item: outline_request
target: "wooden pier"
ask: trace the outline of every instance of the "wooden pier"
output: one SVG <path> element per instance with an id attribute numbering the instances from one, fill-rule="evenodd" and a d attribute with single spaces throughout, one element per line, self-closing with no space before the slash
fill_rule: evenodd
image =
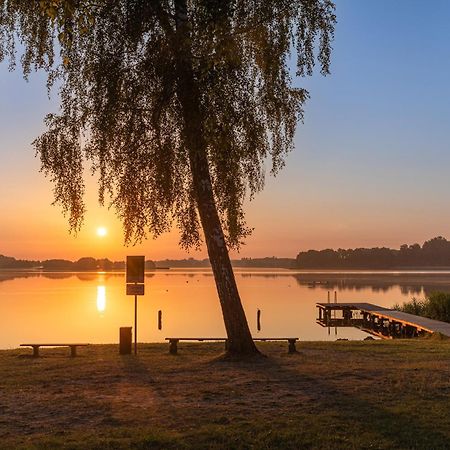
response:
<path id="1" fill-rule="evenodd" d="M 356 327 L 368 333 L 384 339 L 407 338 L 419 337 L 434 333 L 440 333 L 446 336 L 450 337 L 450 323 L 443 322 L 390 309 L 368 303 L 360 302 L 362 303 L 317 303 L 318 315 L 316 322 L 323 327 Z"/>

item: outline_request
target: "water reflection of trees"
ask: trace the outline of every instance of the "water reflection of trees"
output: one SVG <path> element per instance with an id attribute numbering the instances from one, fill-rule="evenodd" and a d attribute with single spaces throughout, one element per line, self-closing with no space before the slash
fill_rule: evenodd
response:
<path id="1" fill-rule="evenodd" d="M 36 278 L 41 276 L 42 275 L 38 272 L 0 272 L 0 282 L 8 281 L 13 280 L 17 278 L 25 278 L 23 279 L 30 278 Z"/>
<path id="2" fill-rule="evenodd" d="M 412 296 L 428 295 L 433 292 L 450 292 L 450 273 L 407 273 L 403 272 L 378 274 L 374 273 L 318 273 L 266 272 L 243 272 L 237 271 L 236 276 L 246 279 L 257 278 L 271 279 L 284 278 L 295 279 L 298 285 L 312 289 L 327 291 L 362 291 L 369 288 L 373 292 L 385 293 L 395 288 L 399 288 L 402 294 Z M 124 277 L 125 272 L 62 272 L 24 271 L 0 271 L 0 283 L 6 281 L 17 279 L 38 278 L 39 277 L 58 280 L 74 277 L 81 281 L 94 281 L 101 276 L 103 280 L 119 277 Z M 164 276 L 173 277 L 185 276 L 189 279 L 195 277 L 212 277 L 212 272 L 194 271 L 189 273 L 182 271 L 163 272 Z M 158 272 L 146 272 L 145 279 L 153 278 Z"/>
<path id="3" fill-rule="evenodd" d="M 421 284 L 417 285 L 412 285 L 399 283 L 376 281 L 370 281 L 350 280 L 346 279 L 337 281 L 334 280 L 329 282 L 319 283 L 319 284 L 296 279 L 297 283 L 302 286 L 306 286 L 311 289 L 320 289 L 330 291 L 353 291 L 357 292 L 369 289 L 373 292 L 378 293 L 386 293 L 397 287 L 401 290 L 402 294 L 409 295 L 413 294 L 414 295 L 421 294 L 423 289 Z"/>
<path id="4" fill-rule="evenodd" d="M 243 278 L 249 278 L 256 277 L 254 278 L 260 277 L 272 279 L 279 278 L 280 276 L 284 276 L 284 274 L 280 274 L 268 273 L 270 274 L 262 273 L 237 273 L 236 275 L 240 276 Z M 292 276 L 290 273 L 289 276 Z"/>
<path id="5" fill-rule="evenodd" d="M 125 277 L 125 272 L 62 272 L 64 271 L 56 272 L 45 272 L 41 271 L 25 272 L 27 271 L 19 272 L 0 272 L 0 282 L 9 281 L 16 279 L 39 278 L 53 279 L 55 280 L 68 279 L 74 277 L 81 281 L 86 281 L 88 282 L 93 281 L 101 277 L 105 280 L 116 277 Z M 153 273 L 145 273 L 145 278 L 151 278 L 156 275 Z"/>
<path id="6" fill-rule="evenodd" d="M 237 273 L 238 276 L 247 279 L 261 277 L 267 279 L 274 279 L 282 277 L 287 277 L 294 278 L 299 286 L 306 287 L 310 289 L 324 290 L 331 291 L 335 290 L 342 291 L 362 291 L 368 289 L 375 293 L 386 293 L 398 287 L 402 294 L 413 296 L 427 295 L 430 293 L 438 291 L 445 292 L 450 292 L 450 273 L 432 273 L 428 274 L 418 273 L 365 274 L 351 273 L 276 273 L 253 272 L 255 273 Z"/>
<path id="7" fill-rule="evenodd" d="M 385 293 L 395 288 L 399 288 L 402 294 L 411 296 L 426 295 L 437 291 L 446 292 L 450 292 L 450 273 L 446 274 L 441 274 L 437 273 L 431 274 L 415 273 L 377 274 L 320 274 L 294 274 L 293 276 L 300 286 L 306 286 L 311 289 L 350 291 L 361 291 L 368 288 L 374 292 L 380 292 Z"/>

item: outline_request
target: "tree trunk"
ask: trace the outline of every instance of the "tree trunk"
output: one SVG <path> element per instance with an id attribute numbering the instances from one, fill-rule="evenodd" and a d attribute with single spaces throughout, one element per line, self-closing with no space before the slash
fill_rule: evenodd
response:
<path id="1" fill-rule="evenodd" d="M 190 39 L 190 27 L 187 16 L 186 0 L 175 0 L 176 40 L 175 46 L 177 81 L 177 95 L 181 105 L 184 124 L 184 138 L 188 151 L 195 196 L 207 247 L 209 258 L 212 266 L 228 339 L 228 352 L 235 354 L 254 354 L 259 353 L 252 338 L 239 295 L 213 193 L 206 145 L 203 129 L 203 117 L 200 104 L 200 90 L 194 76 Z"/>

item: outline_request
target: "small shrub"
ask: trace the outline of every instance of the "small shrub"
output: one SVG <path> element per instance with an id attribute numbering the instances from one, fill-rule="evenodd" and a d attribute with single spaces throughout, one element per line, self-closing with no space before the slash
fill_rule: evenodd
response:
<path id="1" fill-rule="evenodd" d="M 435 292 L 428 297 L 427 310 L 427 317 L 437 320 L 445 321 L 450 323 L 450 293 L 439 292 Z"/>
<path id="2" fill-rule="evenodd" d="M 393 305 L 393 309 L 408 313 L 446 322 L 450 322 L 450 293 L 438 292 L 434 292 L 424 299 L 423 300 L 412 298 L 410 302 L 405 302 L 401 305 L 397 304 Z"/>

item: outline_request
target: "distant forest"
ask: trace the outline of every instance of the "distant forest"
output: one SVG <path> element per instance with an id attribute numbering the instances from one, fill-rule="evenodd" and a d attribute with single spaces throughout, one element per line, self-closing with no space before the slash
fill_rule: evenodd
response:
<path id="1" fill-rule="evenodd" d="M 315 250 L 311 250 L 298 253 L 296 260 L 296 267 L 300 269 L 397 269 L 420 268 L 450 268 L 450 242 L 443 237 L 439 236 L 426 241 L 421 247 L 418 243 L 410 245 L 404 244 L 398 249 L 390 249 L 385 247 L 346 249 L 327 249 L 319 251 Z"/>
<path id="2" fill-rule="evenodd" d="M 0 255 L 0 269 L 41 269 L 51 271 L 55 270 L 60 271 L 95 271 L 99 270 L 103 271 L 124 270 L 126 265 L 124 261 L 117 261 L 113 262 L 106 258 L 101 259 L 97 259 L 90 257 L 84 257 L 74 262 L 69 260 L 61 259 L 53 259 L 41 261 L 20 260 L 10 257 Z M 154 262 L 148 259 L 145 263 L 146 269 L 150 270 L 156 267 Z"/>
<path id="3" fill-rule="evenodd" d="M 440 236 L 426 241 L 421 247 L 418 243 L 410 245 L 404 244 L 398 249 L 391 249 L 384 247 L 348 249 L 341 249 L 309 250 L 298 254 L 296 258 L 278 258 L 274 257 L 254 258 L 244 258 L 237 260 L 232 260 L 233 267 L 252 268 L 317 269 L 381 269 L 438 268 L 450 268 L 450 241 Z M 84 257 L 75 262 L 63 259 L 53 259 L 42 261 L 19 260 L 12 257 L 0 255 L 0 269 L 24 269 L 39 268 L 50 271 L 58 270 L 71 271 L 93 271 L 97 270 L 110 271 L 120 271 L 125 269 L 125 261 L 111 261 L 107 258 L 97 259 L 90 257 Z M 188 258 L 179 260 L 169 259 L 154 261 L 146 260 L 146 270 L 161 268 L 205 268 L 210 267 L 209 259 L 200 259 Z"/>
<path id="4" fill-rule="evenodd" d="M 237 260 L 231 260 L 233 267 L 252 268 L 295 268 L 295 258 L 289 258 L 262 257 L 264 258 L 244 258 Z M 189 268 L 187 267 L 196 268 L 205 268 L 210 267 L 209 259 L 197 260 L 193 258 L 187 258 L 189 259 L 176 260 L 170 259 L 155 261 L 156 267 Z"/>
<path id="5" fill-rule="evenodd" d="M 125 270 L 126 265 L 125 261 L 111 261 L 107 258 L 97 259 L 90 257 L 84 257 L 75 262 L 63 259 L 51 259 L 42 261 L 26 260 L 21 260 L 6 256 L 0 255 L 0 269 L 40 269 L 48 271 L 120 271 Z M 267 257 L 265 258 L 244 258 L 232 261 L 233 267 L 291 268 L 295 268 L 295 259 L 291 258 L 283 258 Z M 168 259 L 156 261 L 146 260 L 145 265 L 146 270 L 150 270 L 160 268 L 206 268 L 210 267 L 210 263 L 208 259 L 197 260 L 192 258 L 178 260 Z"/>

